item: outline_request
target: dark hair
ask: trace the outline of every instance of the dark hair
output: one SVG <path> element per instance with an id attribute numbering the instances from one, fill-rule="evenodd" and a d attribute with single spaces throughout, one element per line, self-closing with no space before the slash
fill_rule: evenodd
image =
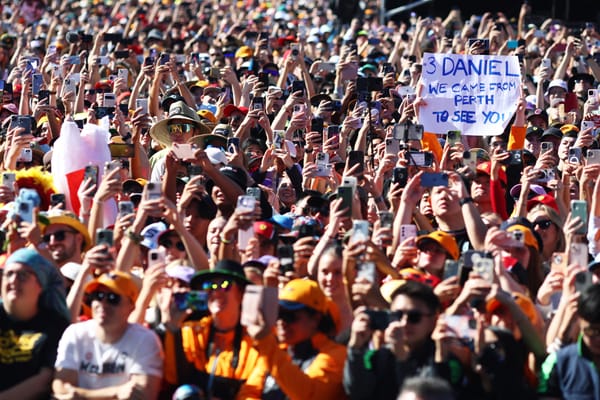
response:
<path id="1" fill-rule="evenodd" d="M 400 286 L 397 290 L 393 292 L 391 298 L 394 299 L 399 295 L 404 295 L 412 299 L 420 300 L 428 307 L 431 312 L 438 312 L 441 306 L 439 298 L 435 294 L 430 286 L 416 281 L 409 281 Z"/>
<path id="2" fill-rule="evenodd" d="M 600 284 L 593 284 L 584 291 L 581 295 L 578 301 L 578 313 L 581 318 L 588 322 L 593 323 L 600 323 Z"/>
<path id="3" fill-rule="evenodd" d="M 256 145 L 260 147 L 263 152 L 267 150 L 267 146 L 266 145 L 262 139 L 253 137 L 249 137 L 249 138 L 245 140 L 242 144 L 242 150 L 245 151 L 251 145 Z"/>
<path id="4" fill-rule="evenodd" d="M 403 385 L 401 393 L 413 393 L 425 400 L 454 400 L 455 398 L 454 393 L 449 383 L 442 379 L 434 377 L 414 377 L 406 379 Z"/>

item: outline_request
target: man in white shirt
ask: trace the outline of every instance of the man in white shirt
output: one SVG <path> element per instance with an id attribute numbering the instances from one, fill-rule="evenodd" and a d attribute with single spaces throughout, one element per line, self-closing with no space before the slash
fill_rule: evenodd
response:
<path id="1" fill-rule="evenodd" d="M 127 323 L 128 316 L 134 308 L 139 290 L 131 275 L 123 272 L 114 271 L 104 274 L 87 285 L 85 291 L 91 304 L 92 320 L 70 325 L 60 339 L 55 367 L 55 378 L 52 386 L 56 399 L 81 398 L 156 399 L 159 391 L 162 374 L 163 353 L 159 340 L 153 332 L 137 324 Z"/>

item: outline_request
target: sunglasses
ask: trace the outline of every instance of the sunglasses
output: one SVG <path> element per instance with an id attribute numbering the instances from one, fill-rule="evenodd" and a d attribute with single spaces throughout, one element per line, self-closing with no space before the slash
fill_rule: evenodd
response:
<path id="1" fill-rule="evenodd" d="M 398 321 L 401 321 L 405 315 L 407 319 L 407 323 L 412 324 L 416 324 L 420 323 L 423 318 L 432 316 L 432 314 L 427 314 L 417 310 L 397 310 L 390 313 L 396 317 Z"/>
<path id="2" fill-rule="evenodd" d="M 121 296 L 117 294 L 111 292 L 107 292 L 95 291 L 90 294 L 90 300 L 92 301 L 97 300 L 95 301 L 101 302 L 106 299 L 107 303 L 113 306 L 118 306 L 121 300 Z"/>
<path id="3" fill-rule="evenodd" d="M 168 125 L 168 129 L 169 133 L 174 134 L 179 134 L 191 132 L 194 128 L 194 125 L 185 123 L 180 123 L 182 124 L 174 124 Z"/>
<path id="4" fill-rule="evenodd" d="M 159 242 L 161 243 L 159 244 L 167 249 L 169 249 L 174 246 L 177 250 L 181 251 L 185 251 L 185 245 L 181 242 L 183 241 L 178 241 L 175 243 L 174 243 L 171 241 L 167 240 Z"/>
<path id="5" fill-rule="evenodd" d="M 67 232 L 68 233 L 74 234 L 78 233 L 76 231 L 68 230 L 60 230 L 55 232 L 47 234 L 42 237 L 42 241 L 46 243 L 50 243 L 51 237 L 54 237 L 55 241 L 61 241 L 65 240 Z"/>
<path id="6" fill-rule="evenodd" d="M 539 220 L 533 222 L 533 226 L 539 226 L 540 228 L 540 229 L 544 230 L 548 229 L 552 225 L 552 221 L 550 220 Z"/>
<path id="7" fill-rule="evenodd" d="M 277 319 L 282 321 L 287 324 L 291 324 L 296 322 L 299 318 L 299 315 L 297 311 L 293 311 L 284 309 L 280 307 Z"/>
<path id="8" fill-rule="evenodd" d="M 4 271 L 3 276 L 5 279 L 9 280 L 13 278 L 15 276 L 17 281 L 21 283 L 26 282 L 33 273 L 32 271 L 26 270 L 13 270 L 11 271 Z"/>
<path id="9" fill-rule="evenodd" d="M 209 292 L 213 291 L 228 292 L 231 288 L 233 285 L 233 281 L 225 280 L 219 283 L 215 282 L 204 282 L 202 285 L 202 290 Z"/>

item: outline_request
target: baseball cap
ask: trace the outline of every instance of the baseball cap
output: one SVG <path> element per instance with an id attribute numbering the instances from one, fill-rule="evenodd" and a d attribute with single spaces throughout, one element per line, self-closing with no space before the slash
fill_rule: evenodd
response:
<path id="1" fill-rule="evenodd" d="M 197 289 L 205 282 L 217 278 L 228 278 L 233 280 L 242 285 L 251 283 L 245 276 L 242 265 L 234 260 L 223 259 L 218 261 L 213 269 L 200 271 L 194 274 L 190 282 L 192 288 Z"/>
<path id="2" fill-rule="evenodd" d="M 476 168 L 477 172 L 478 173 L 487 174 L 485 175 L 491 176 L 491 162 L 488 161 L 484 161 L 486 162 L 479 163 Z M 498 174 L 498 176 L 501 182 L 506 185 L 507 183 L 507 177 L 504 168 L 500 168 Z"/>
<path id="3" fill-rule="evenodd" d="M 75 230 L 83 236 L 84 244 L 83 250 L 88 250 L 91 246 L 92 242 L 88 231 L 86 227 L 79 220 L 73 213 L 61 210 L 50 210 L 46 215 L 49 222 L 48 225 L 59 224 L 65 225 Z M 46 228 L 46 227 L 41 228 L 43 234 Z"/>
<path id="4" fill-rule="evenodd" d="M 536 135 L 541 137 L 544 132 L 542 129 L 536 126 L 529 126 L 526 130 L 526 134 L 525 136 L 527 137 L 531 135 Z"/>
<path id="5" fill-rule="evenodd" d="M 545 189 L 541 186 L 536 184 L 531 184 L 529 190 L 534 193 L 538 195 L 542 195 L 546 193 Z M 517 184 L 511 188 L 509 194 L 510 192 L 511 197 L 516 198 L 518 198 L 520 195 L 522 184 Z"/>
<path id="6" fill-rule="evenodd" d="M 550 89 L 556 87 L 561 88 L 565 90 L 565 92 L 568 92 L 568 89 L 567 82 L 561 79 L 553 79 L 548 86 L 546 93 L 545 91 L 545 96 L 548 96 L 549 92 Z"/>
<path id="7" fill-rule="evenodd" d="M 563 135 L 563 132 L 559 129 L 555 127 L 551 126 L 543 132 L 542 137 L 542 139 L 546 137 L 551 136 L 558 137 L 556 138 L 562 139 Z"/>
<path id="8" fill-rule="evenodd" d="M 540 314 L 537 309 L 534 303 L 525 295 L 517 292 L 513 292 L 512 295 L 513 299 L 518 306 L 536 328 L 542 327 L 542 320 Z M 492 313 L 502 307 L 502 305 L 497 299 L 492 299 L 487 302 L 486 306 L 486 310 L 488 313 Z"/>
<path id="9" fill-rule="evenodd" d="M 416 243 L 417 247 L 420 247 L 424 242 L 429 241 L 433 241 L 437 243 L 445 249 L 448 254 L 455 260 L 457 260 L 459 256 L 459 251 L 458 246 L 454 237 L 447 233 L 442 231 L 433 231 L 426 235 L 422 235 L 417 238 Z"/>
<path id="10" fill-rule="evenodd" d="M 538 195 L 530 199 L 527 203 L 526 208 L 527 206 L 527 211 L 531 210 L 535 205 L 540 204 L 546 205 L 550 207 L 556 211 L 559 212 L 559 210 L 558 206 L 554 197 L 548 194 L 541 194 L 543 195 Z"/>
<path id="11" fill-rule="evenodd" d="M 273 224 L 269 222 L 265 221 L 255 221 L 253 226 L 255 234 L 269 240 L 273 239 L 273 236 L 275 232 Z"/>
<path id="12" fill-rule="evenodd" d="M 189 284 L 192 278 L 196 271 L 195 269 L 188 265 L 184 265 L 181 260 L 177 260 L 172 262 L 166 266 L 165 271 L 168 276 L 185 282 Z"/>
<path id="13" fill-rule="evenodd" d="M 306 279 L 295 279 L 288 282 L 280 292 L 279 295 L 279 306 L 289 310 L 299 310 L 305 308 L 309 308 L 321 313 L 326 313 L 328 308 L 325 294 L 323 292 L 317 283 L 317 282 Z"/>
<path id="14" fill-rule="evenodd" d="M 143 239 L 140 244 L 150 249 L 154 249 L 158 248 L 158 238 L 162 232 L 166 230 L 167 226 L 162 222 L 156 222 L 145 227 L 141 232 Z"/>
<path id="15" fill-rule="evenodd" d="M 85 289 L 85 293 L 90 293 L 97 289 L 100 285 L 106 287 L 119 295 L 129 298 L 132 303 L 135 303 L 139 294 L 139 288 L 131 274 L 120 271 L 112 271 L 104 274 L 87 284 Z"/>

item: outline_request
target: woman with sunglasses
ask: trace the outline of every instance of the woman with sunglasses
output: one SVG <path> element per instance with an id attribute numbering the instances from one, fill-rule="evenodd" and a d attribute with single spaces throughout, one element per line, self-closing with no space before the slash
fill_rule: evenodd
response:
<path id="1" fill-rule="evenodd" d="M 542 239 L 543 249 L 540 254 L 543 262 L 550 263 L 553 252 L 564 252 L 566 244 L 565 232 L 563 230 L 563 223 L 558 213 L 551 207 L 547 205 L 539 204 L 532 208 L 527 215 L 527 219 L 532 222 L 534 229 Z"/>

